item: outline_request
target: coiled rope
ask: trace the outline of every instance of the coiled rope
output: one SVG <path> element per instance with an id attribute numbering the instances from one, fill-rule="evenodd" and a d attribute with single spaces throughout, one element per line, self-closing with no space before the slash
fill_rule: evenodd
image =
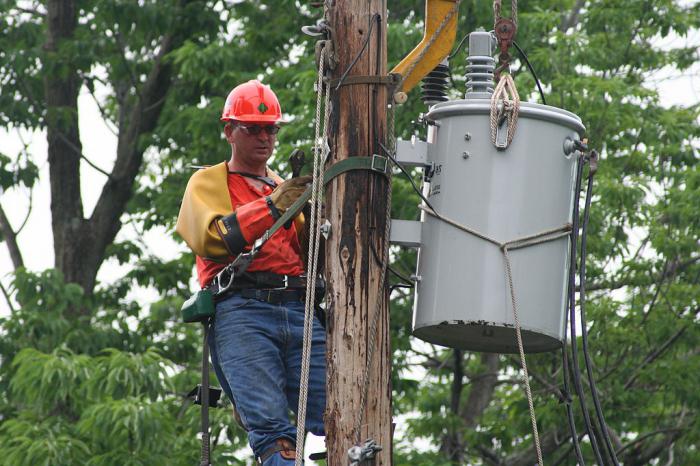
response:
<path id="1" fill-rule="evenodd" d="M 299 399 L 297 413 L 297 428 L 295 466 L 301 466 L 303 459 L 305 432 L 306 411 L 308 396 L 308 384 L 313 331 L 314 303 L 316 284 L 317 266 L 320 242 L 320 226 L 318 226 L 322 202 L 323 176 L 322 170 L 327 142 L 327 131 L 330 112 L 330 86 L 324 86 L 323 82 L 325 63 L 328 52 L 327 47 L 324 43 L 320 56 L 317 79 L 317 96 L 315 120 L 315 134 L 313 156 L 312 189 L 311 200 L 309 251 L 308 258 L 304 325 Z M 321 124 L 321 106 L 325 105 L 325 113 Z M 322 137 L 320 136 L 322 123 L 323 127 Z"/>

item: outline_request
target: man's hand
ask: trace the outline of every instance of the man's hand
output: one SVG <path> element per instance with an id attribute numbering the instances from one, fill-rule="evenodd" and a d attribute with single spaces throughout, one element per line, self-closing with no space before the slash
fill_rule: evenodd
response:
<path id="1" fill-rule="evenodd" d="M 285 181 L 281 184 L 270 194 L 270 198 L 277 209 L 282 213 L 283 213 L 303 194 L 307 187 L 312 181 L 312 176 L 303 176 L 301 177 L 293 178 Z"/>

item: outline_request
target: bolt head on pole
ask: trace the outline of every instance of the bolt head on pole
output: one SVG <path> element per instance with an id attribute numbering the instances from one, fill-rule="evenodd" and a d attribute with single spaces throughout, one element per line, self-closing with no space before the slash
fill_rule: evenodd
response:
<path id="1" fill-rule="evenodd" d="M 396 93 L 395 93 L 393 97 L 394 98 L 394 102 L 400 105 L 405 103 L 407 101 L 408 97 L 408 95 L 404 92 L 400 91 Z"/>

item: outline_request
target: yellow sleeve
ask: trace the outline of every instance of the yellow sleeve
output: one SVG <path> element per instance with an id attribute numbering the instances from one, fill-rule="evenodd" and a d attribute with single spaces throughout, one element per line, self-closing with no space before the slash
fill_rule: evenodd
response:
<path id="1" fill-rule="evenodd" d="M 229 255 L 225 244 L 218 232 L 214 223 L 216 219 L 230 214 L 233 210 L 229 193 L 227 179 L 228 171 L 226 162 L 195 172 L 188 182 L 183 198 L 175 229 L 196 255 L 203 257 L 225 257 Z"/>

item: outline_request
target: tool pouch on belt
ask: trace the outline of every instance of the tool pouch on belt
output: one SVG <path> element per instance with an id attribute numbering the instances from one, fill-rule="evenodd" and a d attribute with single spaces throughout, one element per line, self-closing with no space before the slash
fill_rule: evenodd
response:
<path id="1" fill-rule="evenodd" d="M 184 302 L 181 308 L 181 312 L 183 320 L 186 323 L 199 322 L 211 317 L 215 314 L 215 308 L 212 291 L 208 289 L 201 289 L 192 295 L 188 300 Z"/>

